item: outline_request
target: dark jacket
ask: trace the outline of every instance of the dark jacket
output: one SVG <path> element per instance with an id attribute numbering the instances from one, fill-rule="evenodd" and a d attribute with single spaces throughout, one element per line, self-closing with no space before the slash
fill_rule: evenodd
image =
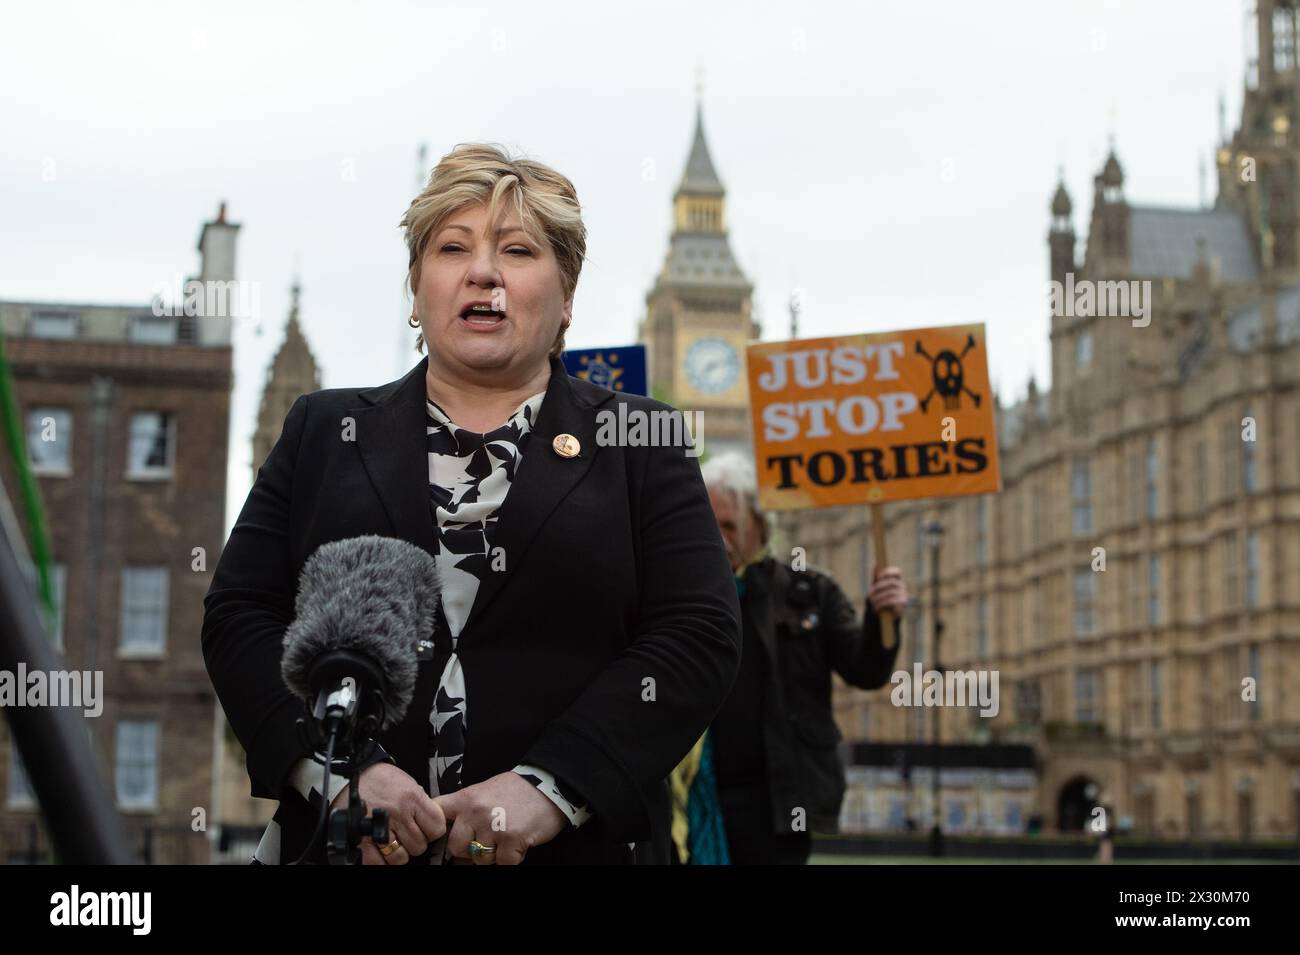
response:
<path id="1" fill-rule="evenodd" d="M 681 447 L 597 447 L 598 409 L 667 410 L 659 401 L 614 392 L 568 376 L 554 358 L 547 393 L 497 524 L 494 546 L 504 549 L 506 570 L 483 581 L 459 639 L 472 731 L 467 741 L 463 777 L 466 787 L 525 763 L 546 768 L 587 800 L 595 818 L 528 852 L 526 862 L 631 862 L 633 841 L 640 861 L 667 861 L 667 776 L 717 712 L 734 678 L 739 658 L 739 607 L 721 539 L 696 460 Z M 294 725 L 304 708 L 280 680 L 281 640 L 291 620 L 300 568 L 322 543 L 373 533 L 400 538 L 434 552 L 426 450 L 426 358 L 402 379 L 374 389 L 326 389 L 296 399 L 221 554 L 205 603 L 202 640 L 209 676 L 246 755 L 253 796 L 279 800 L 283 862 L 297 857 L 316 822 L 312 808 L 285 780 L 304 751 Z M 414 698 L 404 721 L 378 738 L 397 765 L 429 789 L 430 709 L 445 652 L 420 666 Z M 567 460 L 552 449 L 552 439 L 563 432 L 577 437 L 581 453 Z"/>
<path id="2" fill-rule="evenodd" d="M 844 766 L 837 747 L 842 737 L 831 711 L 832 669 L 853 687 L 876 689 L 889 681 L 901 641 L 901 620 L 898 640 L 890 651 L 883 648 L 880 619 L 867 605 L 861 624 L 844 593 L 831 577 L 814 570 L 794 571 L 790 565 L 769 557 L 750 566 L 745 572 L 744 608 L 768 660 L 762 722 L 774 833 L 790 833 L 795 811 L 803 808 L 808 831 L 836 833 L 845 786 Z"/>

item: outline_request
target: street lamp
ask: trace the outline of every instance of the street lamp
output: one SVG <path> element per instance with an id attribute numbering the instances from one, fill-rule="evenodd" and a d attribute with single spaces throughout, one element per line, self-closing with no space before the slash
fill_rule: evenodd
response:
<path id="1" fill-rule="evenodd" d="M 904 785 L 905 815 L 905 830 L 910 833 L 919 830 L 919 823 L 913 811 L 916 805 L 912 780 L 912 766 L 906 756 L 907 748 L 899 753 L 899 762 Z M 918 644 L 922 637 L 921 624 L 922 604 L 919 594 L 914 592 L 909 596 L 905 610 L 911 631 L 916 633 Z M 924 724 L 920 715 L 914 716 L 909 713 L 907 730 L 904 735 L 905 739 L 914 739 L 918 750 L 924 739 Z M 914 645 L 914 662 L 924 661 L 924 652 L 916 654 Z M 1300 774 L 1297 774 L 1296 788 L 1300 790 Z"/>
<path id="2" fill-rule="evenodd" d="M 940 644 L 944 625 L 940 618 L 940 549 L 944 534 L 944 526 L 936 519 L 929 522 L 924 529 L 924 536 L 931 554 L 931 573 L 933 644 L 932 669 L 942 676 L 943 670 L 940 661 Z M 944 842 L 942 828 L 940 788 L 941 748 L 940 721 L 941 706 L 933 708 L 933 729 L 934 755 L 932 773 L 932 804 L 933 821 L 930 836 L 930 850 L 932 856 L 938 857 L 944 855 Z"/>

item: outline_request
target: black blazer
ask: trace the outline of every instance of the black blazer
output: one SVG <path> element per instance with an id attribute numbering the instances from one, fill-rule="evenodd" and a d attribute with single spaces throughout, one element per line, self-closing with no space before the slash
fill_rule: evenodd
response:
<path id="1" fill-rule="evenodd" d="M 597 447 L 598 410 L 668 410 L 654 399 L 615 393 L 568 375 L 554 358 L 547 392 L 496 528 L 494 545 L 504 549 L 506 569 L 483 581 L 459 639 L 470 717 L 462 782 L 468 786 L 527 762 L 551 771 L 586 798 L 595 818 L 528 852 L 527 863 L 632 862 L 627 843 L 636 842 L 639 861 L 667 861 L 668 775 L 716 715 L 736 675 L 740 649 L 740 614 L 734 583 L 697 462 L 680 447 Z M 302 565 L 322 543 L 373 533 L 405 539 L 432 553 L 434 544 L 425 441 L 427 357 L 400 380 L 371 389 L 329 389 L 298 397 L 238 517 L 205 598 L 202 643 L 208 672 L 234 731 L 246 751 L 252 796 L 279 800 L 283 862 L 299 855 L 316 823 L 313 809 L 286 781 L 304 751 L 294 725 L 304 708 L 280 680 L 280 659 Z M 429 713 L 446 652 L 420 665 L 415 696 L 404 721 L 378 738 L 399 766 L 428 789 Z M 567 460 L 552 449 L 552 439 L 563 432 L 577 437 L 581 453 Z"/>

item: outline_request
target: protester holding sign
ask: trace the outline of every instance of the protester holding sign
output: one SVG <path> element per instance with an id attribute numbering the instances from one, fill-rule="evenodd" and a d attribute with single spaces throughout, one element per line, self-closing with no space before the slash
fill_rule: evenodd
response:
<path id="1" fill-rule="evenodd" d="M 742 606 L 743 637 L 741 670 L 726 703 L 701 742 L 673 776 L 677 810 L 672 832 L 681 862 L 805 862 L 811 849 L 810 830 L 835 832 L 846 781 L 835 749 L 840 737 L 830 712 L 831 670 L 855 686 L 873 690 L 889 680 L 898 648 L 897 618 L 908 601 L 900 570 L 887 564 L 883 501 L 993 492 L 1000 490 L 995 424 L 981 324 L 830 338 L 749 344 L 747 358 L 756 469 L 743 460 L 713 459 L 703 470 L 733 569 Z M 840 588 L 828 576 L 785 563 L 768 552 L 764 510 L 792 510 L 870 504 L 876 564 L 862 626 Z"/>
<path id="2" fill-rule="evenodd" d="M 679 797 L 673 832 L 679 861 L 699 863 L 803 864 L 811 850 L 811 831 L 835 832 L 845 788 L 844 770 L 836 750 L 840 735 L 831 714 L 831 671 L 853 686 L 872 690 L 888 682 L 897 652 L 896 640 L 887 648 L 882 640 L 881 611 L 901 611 L 908 599 L 903 579 L 896 566 L 876 570 L 861 625 L 843 591 L 829 576 L 779 560 L 769 550 L 767 521 L 758 504 L 753 467 L 741 456 L 724 455 L 709 460 L 702 469 L 735 578 L 742 609 L 743 635 L 741 667 L 728 699 L 694 754 L 676 771 L 673 788 Z"/>

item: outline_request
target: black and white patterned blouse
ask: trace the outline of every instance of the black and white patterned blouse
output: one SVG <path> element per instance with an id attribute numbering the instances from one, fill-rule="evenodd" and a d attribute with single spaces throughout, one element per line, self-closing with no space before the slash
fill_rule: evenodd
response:
<path id="1" fill-rule="evenodd" d="M 434 730 L 435 752 L 430 761 L 431 795 L 437 795 L 459 789 L 467 735 L 472 733 L 471 702 L 466 697 L 464 675 L 456 650 L 459 635 L 473 605 L 481 579 L 493 571 L 493 541 L 498 512 L 510 488 L 545 394 L 541 392 L 523 401 L 503 426 L 483 434 L 458 427 L 433 401 L 426 401 L 430 505 L 435 531 L 435 557 L 441 585 L 442 610 L 452 638 L 452 652 L 442 672 L 430 718 Z M 556 804 L 573 825 L 580 825 L 591 816 L 587 808 L 564 794 L 552 774 L 538 767 L 520 765 L 513 770 L 534 784 Z"/>
<path id="2" fill-rule="evenodd" d="M 485 434 L 461 429 L 433 402 L 426 400 L 426 441 L 431 518 L 435 529 L 436 560 L 441 586 L 441 610 L 452 638 L 452 653 L 442 672 L 430 717 L 435 739 L 435 753 L 430 759 L 430 786 L 433 797 L 460 788 L 466 742 L 472 732 L 471 703 L 466 697 L 464 675 L 455 646 L 473 605 L 480 582 L 492 569 L 492 541 L 499 510 L 510 488 L 545 394 L 541 392 L 522 402 L 504 425 Z M 513 770 L 540 789 L 561 811 L 573 826 L 581 825 L 592 816 L 587 806 L 563 791 L 553 775 L 537 766 L 519 765 Z M 319 805 L 323 764 L 305 756 L 295 767 L 290 782 L 312 805 Z M 271 821 L 254 856 L 260 863 L 279 863 L 279 825 Z M 331 773 L 327 798 L 331 802 L 347 783 L 345 777 Z"/>

